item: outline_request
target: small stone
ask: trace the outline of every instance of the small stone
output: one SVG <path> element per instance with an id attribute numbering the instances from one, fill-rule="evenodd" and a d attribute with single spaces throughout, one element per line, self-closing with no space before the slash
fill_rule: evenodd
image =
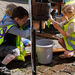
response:
<path id="1" fill-rule="evenodd" d="M 55 65 L 54 67 L 50 68 L 52 71 L 58 72 L 65 69 L 67 67 L 63 65 Z"/>
<path id="2" fill-rule="evenodd" d="M 50 68 L 47 66 L 42 65 L 39 67 L 37 67 L 37 69 L 39 72 L 43 72 L 47 70 L 48 69 Z"/>
<path id="3" fill-rule="evenodd" d="M 32 75 L 32 71 L 31 71 L 26 74 L 27 75 Z M 40 75 L 40 72 L 36 71 L 36 75 Z"/>
<path id="4" fill-rule="evenodd" d="M 45 72 L 40 75 L 55 75 L 55 72 L 48 70 L 45 71 Z"/>
<path id="5" fill-rule="evenodd" d="M 23 75 L 22 71 L 18 71 L 12 74 L 13 75 Z"/>
<path id="6" fill-rule="evenodd" d="M 64 71 L 65 72 L 71 73 L 75 73 L 75 66 L 71 66 L 67 67 Z"/>
<path id="7" fill-rule="evenodd" d="M 56 74 L 54 75 L 71 75 L 68 73 L 64 72 L 60 72 Z"/>

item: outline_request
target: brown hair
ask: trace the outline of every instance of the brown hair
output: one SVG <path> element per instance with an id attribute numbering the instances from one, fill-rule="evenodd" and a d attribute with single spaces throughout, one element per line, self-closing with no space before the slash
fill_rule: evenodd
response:
<path id="1" fill-rule="evenodd" d="M 13 10 L 18 6 L 14 4 L 8 4 L 6 7 L 5 14 L 9 15 L 7 16 L 12 16 Z"/>
<path id="2" fill-rule="evenodd" d="M 17 17 L 20 19 L 24 18 L 24 16 L 27 16 L 28 18 L 29 15 L 27 10 L 20 6 L 16 7 L 13 11 L 12 17 L 13 19 Z"/>
<path id="3" fill-rule="evenodd" d="M 63 12 L 64 10 L 64 13 L 69 14 L 73 13 L 75 16 L 75 5 L 73 4 L 69 4 L 65 5 L 62 9 Z"/>

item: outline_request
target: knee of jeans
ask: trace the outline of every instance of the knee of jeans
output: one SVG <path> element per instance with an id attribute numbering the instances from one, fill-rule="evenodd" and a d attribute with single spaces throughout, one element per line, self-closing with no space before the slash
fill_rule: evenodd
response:
<path id="1" fill-rule="evenodd" d="M 20 56 L 20 50 L 18 48 L 14 50 L 15 54 L 15 56 Z"/>

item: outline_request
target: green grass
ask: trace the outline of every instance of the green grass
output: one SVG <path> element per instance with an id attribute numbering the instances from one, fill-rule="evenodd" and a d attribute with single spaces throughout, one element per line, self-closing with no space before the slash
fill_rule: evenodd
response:
<path id="1" fill-rule="evenodd" d="M 18 69 L 13 72 L 14 73 L 18 71 L 20 71 L 22 70 Z"/>

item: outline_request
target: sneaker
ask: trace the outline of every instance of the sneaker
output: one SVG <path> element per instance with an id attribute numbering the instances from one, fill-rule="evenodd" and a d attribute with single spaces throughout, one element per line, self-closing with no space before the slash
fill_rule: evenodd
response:
<path id="1" fill-rule="evenodd" d="M 1 66 L 0 69 L 0 75 L 11 75 L 13 73 L 11 71 L 6 68 L 6 66 Z"/>
<path id="2" fill-rule="evenodd" d="M 60 54 L 59 57 L 59 58 L 63 59 L 67 58 L 64 54 Z"/>

